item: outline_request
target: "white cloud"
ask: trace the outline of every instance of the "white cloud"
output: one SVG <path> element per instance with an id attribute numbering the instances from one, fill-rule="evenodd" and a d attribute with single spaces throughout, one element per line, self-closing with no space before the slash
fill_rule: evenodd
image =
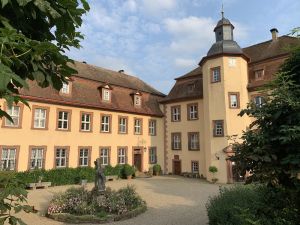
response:
<path id="1" fill-rule="evenodd" d="M 142 11 L 143 11 L 148 14 L 154 16 L 158 16 L 162 13 L 166 11 L 169 11 L 173 9 L 177 6 L 177 4 L 176 0 L 142 0 L 142 4 L 141 5 Z"/>
<path id="2" fill-rule="evenodd" d="M 175 65 L 179 68 L 189 68 L 193 67 L 197 64 L 197 60 L 193 59 L 185 58 L 176 58 L 175 61 Z"/>
<path id="3" fill-rule="evenodd" d="M 124 4 L 123 6 L 125 10 L 127 10 L 131 12 L 136 12 L 137 8 L 137 4 L 135 0 L 127 0 Z"/>

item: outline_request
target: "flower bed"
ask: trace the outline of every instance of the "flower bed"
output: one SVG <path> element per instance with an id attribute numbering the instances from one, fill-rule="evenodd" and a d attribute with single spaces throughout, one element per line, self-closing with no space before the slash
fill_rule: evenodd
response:
<path id="1" fill-rule="evenodd" d="M 136 192 L 132 186 L 128 186 L 117 191 L 114 191 L 108 188 L 104 193 L 100 194 L 94 190 L 88 191 L 83 188 L 70 188 L 64 193 L 56 195 L 50 203 L 47 212 L 48 217 L 58 221 L 76 223 L 102 223 L 120 220 L 136 216 L 146 210 L 146 204 Z"/>

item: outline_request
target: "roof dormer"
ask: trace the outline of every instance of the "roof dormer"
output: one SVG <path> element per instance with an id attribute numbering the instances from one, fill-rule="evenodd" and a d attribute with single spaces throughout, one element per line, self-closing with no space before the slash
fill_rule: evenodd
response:
<path id="1" fill-rule="evenodd" d="M 111 102 L 112 90 L 113 89 L 112 86 L 106 83 L 107 84 L 104 84 L 98 87 L 99 90 L 101 95 L 101 100 L 104 102 Z"/>
<path id="2" fill-rule="evenodd" d="M 142 93 L 140 91 L 136 91 L 132 93 L 131 93 L 133 101 L 134 106 L 137 107 L 141 107 L 142 103 Z"/>
<path id="3" fill-rule="evenodd" d="M 60 95 L 65 96 L 70 96 L 72 91 L 72 83 L 73 79 L 69 78 L 67 78 L 65 79 L 67 80 L 62 82 L 62 87 L 59 92 Z"/>

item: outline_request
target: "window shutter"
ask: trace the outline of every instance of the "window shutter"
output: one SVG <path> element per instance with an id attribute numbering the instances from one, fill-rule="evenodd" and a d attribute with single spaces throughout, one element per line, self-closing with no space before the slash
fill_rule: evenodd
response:
<path id="1" fill-rule="evenodd" d="M 56 158 L 57 148 L 55 148 L 54 151 L 54 163 L 53 167 L 55 170 L 56 166 Z"/>
<path id="2" fill-rule="evenodd" d="M 80 148 L 78 148 L 78 167 L 80 167 Z"/>
<path id="3" fill-rule="evenodd" d="M 91 164 L 91 158 L 92 150 L 90 147 L 88 150 L 88 165 L 90 168 Z"/>
<path id="4" fill-rule="evenodd" d="M 111 161 L 110 157 L 111 159 L 111 149 L 108 149 L 108 165 L 111 165 L 110 159 Z"/>
<path id="5" fill-rule="evenodd" d="M 154 151 L 155 155 L 155 163 L 157 163 L 157 148 L 155 148 L 155 153 Z"/>
<path id="6" fill-rule="evenodd" d="M 69 165 L 69 150 L 71 149 L 67 148 L 66 149 L 66 166 L 68 169 Z"/>
<path id="7" fill-rule="evenodd" d="M 128 164 L 128 150 L 129 149 L 125 148 L 125 163 Z"/>
<path id="8" fill-rule="evenodd" d="M 31 168 L 31 157 L 32 153 L 32 149 L 30 146 L 29 151 L 28 155 L 29 153 L 28 158 L 28 170 L 32 169 Z"/>

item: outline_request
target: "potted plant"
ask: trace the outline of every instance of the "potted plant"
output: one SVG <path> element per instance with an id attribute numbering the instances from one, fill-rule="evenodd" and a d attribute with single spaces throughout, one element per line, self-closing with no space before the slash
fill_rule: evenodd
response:
<path id="1" fill-rule="evenodd" d="M 216 176 L 215 175 L 218 171 L 217 167 L 215 166 L 210 166 L 209 168 L 209 172 L 212 173 L 212 182 L 215 183 L 219 180 L 218 179 L 214 177 Z"/>
<path id="2" fill-rule="evenodd" d="M 128 178 L 126 179 L 131 179 L 133 174 L 134 174 L 134 168 L 128 164 L 125 164 L 123 170 L 124 177 Z"/>
<path id="3" fill-rule="evenodd" d="M 159 164 L 155 164 L 153 167 L 153 175 L 160 175 L 161 170 L 161 166 Z"/>

